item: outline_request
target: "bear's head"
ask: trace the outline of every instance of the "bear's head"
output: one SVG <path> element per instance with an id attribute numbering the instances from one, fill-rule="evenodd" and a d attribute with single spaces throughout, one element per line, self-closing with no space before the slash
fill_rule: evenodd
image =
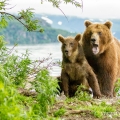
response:
<path id="1" fill-rule="evenodd" d="M 78 34 L 74 37 L 63 37 L 62 35 L 58 35 L 58 40 L 62 43 L 62 47 L 61 47 L 63 55 L 67 57 L 70 57 L 77 51 L 79 42 L 81 38 L 81 34 Z"/>
<path id="2" fill-rule="evenodd" d="M 103 53 L 107 48 L 110 43 L 112 43 L 113 39 L 112 33 L 111 33 L 110 29 L 112 25 L 113 24 L 109 21 L 103 24 L 101 23 L 93 23 L 87 20 L 88 21 L 85 21 L 86 30 L 85 31 L 83 35 L 82 42 L 83 46 L 86 46 L 86 49 L 90 49 L 88 50 L 90 51 L 95 55 Z"/>

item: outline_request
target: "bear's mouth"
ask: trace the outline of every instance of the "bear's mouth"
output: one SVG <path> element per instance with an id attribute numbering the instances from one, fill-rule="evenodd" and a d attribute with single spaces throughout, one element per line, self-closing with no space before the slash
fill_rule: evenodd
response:
<path id="1" fill-rule="evenodd" d="M 95 55 L 99 53 L 99 49 L 98 44 L 92 44 L 92 51 L 94 55 L 95 53 Z"/>

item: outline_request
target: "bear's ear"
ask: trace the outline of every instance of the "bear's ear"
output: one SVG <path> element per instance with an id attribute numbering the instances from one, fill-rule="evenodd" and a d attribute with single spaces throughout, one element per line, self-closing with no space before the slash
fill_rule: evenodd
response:
<path id="1" fill-rule="evenodd" d="M 61 35 L 59 35 L 57 36 L 58 40 L 59 41 L 63 43 L 64 41 L 64 37 Z"/>
<path id="2" fill-rule="evenodd" d="M 87 27 L 93 23 L 88 20 L 87 19 L 84 23 L 86 27 Z"/>
<path id="3" fill-rule="evenodd" d="M 105 23 L 103 24 L 108 27 L 110 29 L 112 25 L 113 24 L 109 21 L 108 21 Z"/>
<path id="4" fill-rule="evenodd" d="M 75 37 L 76 42 L 77 41 L 80 41 L 81 37 L 82 37 L 81 34 L 77 34 Z"/>

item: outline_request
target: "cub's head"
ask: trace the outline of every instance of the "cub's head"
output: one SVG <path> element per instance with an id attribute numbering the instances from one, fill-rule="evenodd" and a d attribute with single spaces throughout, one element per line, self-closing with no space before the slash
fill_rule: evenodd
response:
<path id="1" fill-rule="evenodd" d="M 81 38 L 81 34 L 78 34 L 74 37 L 63 37 L 62 35 L 58 35 L 58 37 L 57 37 L 60 42 L 62 43 L 62 47 L 61 47 L 63 55 L 66 55 L 64 56 L 68 57 L 72 56 L 75 51 L 76 53 L 77 48 L 78 50 L 78 45 Z"/>
<path id="2" fill-rule="evenodd" d="M 86 30 L 85 31 L 83 35 L 82 43 L 88 47 L 89 47 L 89 51 L 90 49 L 94 55 L 100 54 L 104 52 L 108 46 L 113 40 L 113 37 L 111 33 L 110 29 L 112 25 L 113 24 L 109 21 L 104 23 L 105 24 L 99 23 L 93 23 L 87 20 L 88 21 L 85 21 Z"/>

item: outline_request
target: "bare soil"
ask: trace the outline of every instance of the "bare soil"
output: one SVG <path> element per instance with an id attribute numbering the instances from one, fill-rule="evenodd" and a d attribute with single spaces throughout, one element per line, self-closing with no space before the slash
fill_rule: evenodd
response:
<path id="1" fill-rule="evenodd" d="M 56 102 L 52 108 L 49 113 L 50 116 L 52 116 L 58 120 L 58 119 L 61 120 L 120 120 L 120 102 L 119 98 L 105 99 L 107 98 L 96 99 L 92 99 L 88 101 L 81 101 L 75 98 L 70 99 L 72 100 L 67 99 L 63 94 L 62 96 L 58 96 Z M 107 112 L 101 117 L 97 116 L 97 118 L 93 113 L 92 109 L 86 109 L 93 105 L 95 105 L 99 107 L 99 105 L 103 102 L 105 102 L 105 104 L 111 106 L 115 108 L 115 111 L 113 112 Z M 55 116 L 56 111 L 58 111 L 61 109 L 66 110 L 63 113 L 59 114 L 60 112 L 58 114 L 58 116 Z"/>

